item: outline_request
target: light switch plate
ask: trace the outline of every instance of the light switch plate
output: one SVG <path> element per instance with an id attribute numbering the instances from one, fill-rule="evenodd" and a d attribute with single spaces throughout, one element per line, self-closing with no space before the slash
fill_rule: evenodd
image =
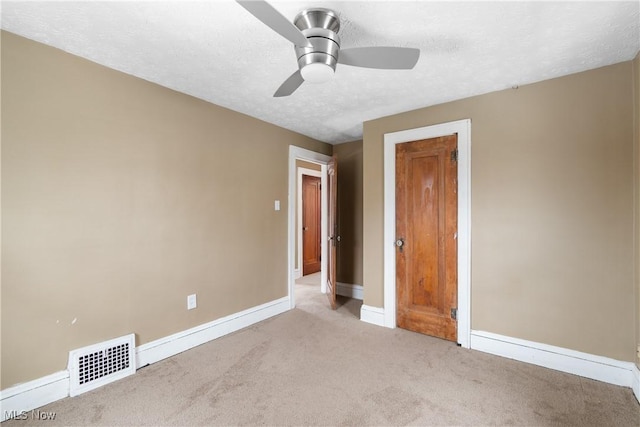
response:
<path id="1" fill-rule="evenodd" d="M 279 200 L 275 200 L 274 205 L 274 207 L 275 211 L 279 211 L 280 209 L 280 202 Z"/>
<path id="2" fill-rule="evenodd" d="M 196 294 L 192 294 L 187 297 L 187 308 L 188 310 L 195 309 L 197 306 L 197 301 Z"/>

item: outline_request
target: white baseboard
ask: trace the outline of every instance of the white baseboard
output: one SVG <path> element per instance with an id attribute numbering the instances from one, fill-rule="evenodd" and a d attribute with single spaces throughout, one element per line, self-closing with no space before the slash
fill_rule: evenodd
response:
<path id="1" fill-rule="evenodd" d="M 636 365 L 634 364 L 632 371 L 633 378 L 632 379 L 632 389 L 636 398 L 640 404 L 640 368 Z"/>
<path id="2" fill-rule="evenodd" d="M 137 347 L 137 364 L 138 368 L 154 363 L 215 339 L 280 314 L 290 309 L 289 297 L 285 297 L 254 307 L 175 334 L 141 345 Z"/>
<path id="3" fill-rule="evenodd" d="M 69 395 L 69 372 L 65 370 L 14 386 L 4 390 L 0 391 L 0 422 L 13 418 L 21 419 L 26 412 L 64 398 Z"/>
<path id="4" fill-rule="evenodd" d="M 632 387 L 634 379 L 633 369 L 638 369 L 633 362 L 627 362 L 540 343 L 509 337 L 487 332 L 471 330 L 471 348 L 480 351 L 564 372 L 621 386 Z"/>
<path id="5" fill-rule="evenodd" d="M 337 282 L 336 293 L 339 295 L 360 300 L 363 300 L 363 289 L 362 285 L 352 284 Z"/>
<path id="6" fill-rule="evenodd" d="M 302 273 L 301 269 L 294 269 L 294 279 L 298 279 L 302 277 Z"/>
<path id="7" fill-rule="evenodd" d="M 384 327 L 385 326 L 384 317 L 384 309 L 376 307 L 368 306 L 363 304 L 361 307 L 360 319 L 361 321 Z"/>
<path id="8" fill-rule="evenodd" d="M 154 363 L 212 340 L 252 325 L 256 323 L 290 310 L 290 297 L 284 297 L 210 322 L 136 347 L 136 360 L 138 368 Z M 19 418 L 29 411 L 69 396 L 69 371 L 65 370 L 0 391 L 0 422 L 13 417 Z"/>

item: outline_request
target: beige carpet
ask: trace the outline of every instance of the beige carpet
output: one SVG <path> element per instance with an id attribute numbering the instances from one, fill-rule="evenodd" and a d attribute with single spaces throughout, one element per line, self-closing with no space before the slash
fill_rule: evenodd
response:
<path id="1" fill-rule="evenodd" d="M 399 329 L 391 330 L 358 321 L 359 301 L 341 298 L 339 310 L 332 312 L 315 285 L 297 285 L 297 309 L 139 370 L 135 375 L 74 398 L 67 398 L 40 409 L 57 413 L 54 421 L 6 421 L 1 427 L 35 425 L 401 425 L 509 425 L 640 426 L 640 407 L 631 390 L 461 348 L 452 343 Z"/>
<path id="2" fill-rule="evenodd" d="M 300 278 L 296 279 L 295 283 L 298 284 L 314 285 L 318 287 L 318 289 L 320 288 L 321 274 L 322 273 L 318 272 L 316 273 L 315 273 L 300 277 Z"/>

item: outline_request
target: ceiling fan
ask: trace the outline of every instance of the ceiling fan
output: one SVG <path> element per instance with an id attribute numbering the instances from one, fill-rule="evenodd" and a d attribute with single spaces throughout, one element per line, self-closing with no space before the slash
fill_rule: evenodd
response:
<path id="1" fill-rule="evenodd" d="M 378 69 L 408 70 L 415 66 L 420 56 L 420 50 L 415 48 L 389 47 L 358 47 L 341 49 L 338 34 L 340 27 L 339 17 L 334 11 L 323 8 L 313 8 L 304 10 L 297 14 L 292 23 L 265 0 L 235 0 L 244 8 L 262 22 L 294 44 L 299 69 L 286 79 L 273 96 L 278 97 L 289 96 L 304 82 L 321 83 L 329 80 L 334 75 L 337 63 L 353 66 Z"/>

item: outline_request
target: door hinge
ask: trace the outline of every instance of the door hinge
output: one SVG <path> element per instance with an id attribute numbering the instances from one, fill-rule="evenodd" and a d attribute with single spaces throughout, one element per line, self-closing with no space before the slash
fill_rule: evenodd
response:
<path id="1" fill-rule="evenodd" d="M 458 160 L 458 150 L 456 149 L 451 151 L 450 156 L 452 162 L 457 162 Z"/>
<path id="2" fill-rule="evenodd" d="M 451 317 L 453 320 L 457 320 L 457 308 L 451 308 Z"/>

